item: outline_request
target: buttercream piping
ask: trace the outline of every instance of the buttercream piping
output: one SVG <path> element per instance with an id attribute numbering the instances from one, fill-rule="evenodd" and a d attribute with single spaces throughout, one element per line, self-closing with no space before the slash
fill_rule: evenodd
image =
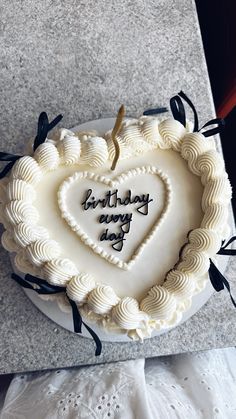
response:
<path id="1" fill-rule="evenodd" d="M 189 242 L 182 251 L 180 263 L 168 273 L 162 287 L 159 285 L 153 286 L 139 306 L 137 300 L 130 297 L 120 299 L 110 287 L 95 283 L 94 279 L 85 273 L 81 274 L 70 260 L 60 259 L 61 248 L 57 243 L 49 239 L 47 231 L 38 225 L 39 215 L 33 204 L 36 194 L 35 186 L 39 183 L 45 170 L 55 170 L 59 163 L 67 165 L 80 164 L 88 164 L 92 167 L 102 167 L 108 159 L 114 158 L 114 153 L 108 132 L 104 141 L 96 132 L 75 134 L 68 130 L 61 130 L 58 137 L 52 140 L 48 139 L 36 151 L 32 157 L 24 156 L 14 164 L 10 177 L 1 181 L 0 190 L 1 209 L 0 218 L 7 230 L 2 237 L 3 245 L 10 251 L 16 251 L 15 262 L 18 269 L 25 273 L 39 273 L 40 268 L 44 278 L 53 284 L 66 286 L 68 296 L 79 304 L 84 304 L 97 315 L 113 319 L 120 328 L 128 330 L 130 335 L 144 336 L 153 327 L 159 328 L 163 324 L 175 324 L 181 311 L 188 309 L 193 294 L 205 287 L 205 282 L 197 279 L 209 269 L 209 257 L 213 257 L 219 248 L 221 240 L 227 233 L 228 204 L 231 197 L 231 188 L 226 175 L 222 158 L 215 150 L 214 140 L 206 139 L 201 133 L 189 133 L 190 127 L 185 128 L 176 121 L 169 119 L 160 122 L 155 118 L 142 117 L 138 120 L 125 121 L 118 139 L 120 143 L 121 158 L 129 158 L 157 148 L 171 148 L 181 154 L 188 164 L 190 171 L 201 178 L 204 188 L 202 203 L 204 214 L 200 227 L 190 232 L 188 238 Z M 114 180 L 89 172 L 82 172 L 84 177 L 98 179 L 110 186 L 118 185 L 127 176 L 127 172 Z M 154 173 L 161 177 L 165 184 L 168 192 L 167 208 L 170 196 L 170 185 L 168 179 L 163 177 L 163 173 L 154 168 L 149 168 L 149 173 Z M 62 187 L 59 192 L 59 201 L 65 214 L 63 195 Z M 118 258 L 112 262 L 121 267 L 122 262 Z M 98 249 L 97 253 L 104 257 L 104 249 Z M 147 168 L 139 168 L 139 173 L 146 173 Z M 129 262 L 131 267 L 138 254 Z M 150 318 L 156 319 L 152 327 Z M 89 244 L 89 239 L 85 237 L 84 242 Z M 122 268 L 129 268 L 128 264 Z"/>
<path id="2" fill-rule="evenodd" d="M 65 180 L 60 187 L 58 193 L 58 202 L 62 216 L 67 222 L 75 233 L 79 236 L 81 241 L 88 246 L 101 257 L 122 269 L 129 270 L 133 264 L 140 256 L 143 250 L 150 241 L 166 217 L 169 210 L 171 198 L 171 188 L 169 180 L 163 172 L 155 167 L 149 166 L 143 166 L 126 172 L 113 179 L 108 178 L 91 172 L 77 172 Z M 113 255 L 108 253 L 100 246 L 95 243 L 80 226 L 72 214 L 71 215 L 67 207 L 67 201 L 66 197 L 69 187 L 75 182 L 81 179 L 85 179 L 85 178 L 102 183 L 110 187 L 116 187 L 118 186 L 128 179 L 144 174 L 152 174 L 158 176 L 163 181 L 166 191 L 166 196 L 162 213 L 161 215 L 152 228 L 152 230 L 148 233 L 140 246 L 135 251 L 129 260 L 125 262 Z"/>

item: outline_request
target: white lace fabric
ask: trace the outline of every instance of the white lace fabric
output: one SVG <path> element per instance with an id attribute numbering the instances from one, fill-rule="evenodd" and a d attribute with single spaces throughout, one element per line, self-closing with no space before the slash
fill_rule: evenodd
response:
<path id="1" fill-rule="evenodd" d="M 58 418 L 105 419 L 174 419 L 178 418 L 205 419 L 236 419 L 236 349 L 232 349 L 215 350 L 193 354 L 186 354 L 146 360 L 142 359 L 55 371 L 17 375 L 13 379 L 8 390 L 0 419 L 54 419 Z"/>

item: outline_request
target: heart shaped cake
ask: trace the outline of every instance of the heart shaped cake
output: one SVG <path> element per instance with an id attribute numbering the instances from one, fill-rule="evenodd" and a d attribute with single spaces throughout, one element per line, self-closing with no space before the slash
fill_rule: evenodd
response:
<path id="1" fill-rule="evenodd" d="M 186 119 L 176 105 L 180 102 L 176 98 L 171 107 L 174 118 L 161 119 L 152 115 L 142 116 L 138 119 L 123 120 L 112 130 L 104 133 L 90 132 L 75 132 L 61 128 L 52 138 L 46 138 L 48 131 L 42 123 L 31 154 L 11 160 L 11 169 L 1 181 L 0 186 L 1 209 L 0 218 L 5 228 L 2 238 L 2 245 L 9 251 L 14 253 L 14 263 L 17 269 L 30 284 L 35 277 L 34 288 L 42 290 L 41 294 L 47 294 L 46 288 L 65 295 L 65 304 L 79 311 L 82 316 L 103 325 L 105 329 L 127 334 L 133 338 L 151 337 L 152 330 L 166 329 L 177 324 L 186 310 L 191 306 L 192 297 L 204 288 L 208 279 L 210 261 L 220 249 L 222 242 L 228 235 L 228 208 L 231 197 L 231 189 L 222 157 L 216 150 L 214 139 L 210 137 L 214 129 L 202 133 Z"/>

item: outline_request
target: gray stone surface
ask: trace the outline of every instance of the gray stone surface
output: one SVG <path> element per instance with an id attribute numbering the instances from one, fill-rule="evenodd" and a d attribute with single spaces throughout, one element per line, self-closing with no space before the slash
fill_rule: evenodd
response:
<path id="1" fill-rule="evenodd" d="M 148 106 L 167 105 L 170 97 L 182 89 L 197 103 L 201 122 L 205 122 L 214 115 L 212 99 L 194 2 L 190 0 L 138 0 L 117 2 L 109 0 L 64 1 L 60 0 L 36 2 L 30 0 L 16 1 L 1 0 L 0 41 L 0 149 L 16 153 L 24 142 L 35 135 L 37 117 L 40 111 L 46 110 L 51 118 L 60 113 L 64 114 L 63 126 L 69 127 L 90 120 L 114 115 L 121 103 L 125 103 L 128 115 L 137 116 Z M 234 345 L 236 341 L 234 330 L 236 314 L 226 293 L 214 295 L 204 307 L 188 321 L 165 335 L 140 343 L 105 343 L 101 357 L 95 359 L 93 343 L 66 331 L 53 323 L 37 310 L 19 287 L 10 280 L 11 267 L 7 253 L 1 248 L 0 253 L 1 276 L 0 281 L 0 373 L 55 368 L 141 357 L 150 357 L 159 355 Z M 234 268 L 231 263 L 229 275 L 232 280 Z"/>

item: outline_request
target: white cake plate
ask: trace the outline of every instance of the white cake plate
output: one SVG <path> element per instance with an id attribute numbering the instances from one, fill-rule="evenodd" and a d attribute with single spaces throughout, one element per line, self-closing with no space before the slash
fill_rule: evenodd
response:
<path id="1" fill-rule="evenodd" d="M 72 314 L 63 312 L 59 307 L 57 301 L 46 301 L 41 299 L 37 293 L 31 290 L 24 289 L 25 293 L 37 308 L 49 318 L 57 324 L 66 329 L 73 332 L 73 325 Z M 214 290 L 208 278 L 207 284 L 205 289 L 193 297 L 190 309 L 185 312 L 180 322 L 175 327 L 186 321 L 198 311 L 208 300 L 214 292 Z M 80 125 L 73 128 L 72 131 L 81 131 L 96 130 L 101 135 L 113 127 L 115 122 L 115 118 L 105 118 L 107 119 L 94 120 Z M 85 318 L 85 321 L 98 335 L 102 341 L 119 342 L 130 342 L 130 338 L 126 335 L 122 334 L 115 334 L 109 333 L 103 328 L 94 323 L 90 322 Z M 228 262 L 229 256 L 216 256 L 218 266 L 221 272 L 224 273 Z M 168 332 L 170 328 L 159 331 L 153 331 L 152 337 Z M 90 335 L 84 327 L 81 335 L 90 338 L 92 337 Z M 16 269 L 12 262 L 14 271 L 18 274 L 22 275 Z M 207 273 L 205 277 L 208 277 Z"/>

